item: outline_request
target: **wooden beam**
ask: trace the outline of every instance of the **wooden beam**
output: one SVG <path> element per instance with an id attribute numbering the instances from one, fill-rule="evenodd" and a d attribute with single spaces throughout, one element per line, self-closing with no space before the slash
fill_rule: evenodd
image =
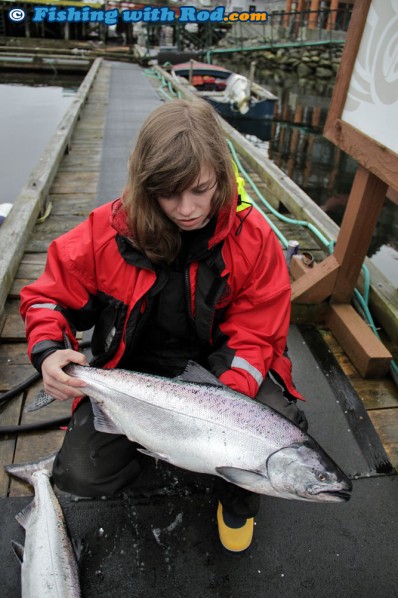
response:
<path id="1" fill-rule="evenodd" d="M 310 267 L 306 265 L 303 259 L 303 255 L 293 255 L 290 262 L 289 269 L 292 278 L 295 280 L 299 279 L 302 276 L 306 274 L 313 269 L 316 265 L 315 263 Z"/>
<path id="2" fill-rule="evenodd" d="M 385 376 L 388 372 L 392 358 L 392 355 L 375 335 L 350 304 L 331 304 L 326 317 L 326 321 L 327 325 L 350 359 L 363 378 L 375 378 Z"/>
<path id="3" fill-rule="evenodd" d="M 339 268 L 339 264 L 332 254 L 320 263 L 316 267 L 309 270 L 306 275 L 293 282 L 292 287 L 292 302 L 303 303 L 317 303 L 323 301 L 331 296 L 334 288 Z"/>
<path id="4" fill-rule="evenodd" d="M 398 189 L 397 154 L 388 149 L 380 143 L 372 139 L 365 134 L 356 129 L 348 123 L 338 118 L 330 127 L 324 130 L 324 136 L 343 150 L 393 188 Z"/>
<path id="5" fill-rule="evenodd" d="M 377 223 L 387 190 L 387 185 L 377 177 L 361 166 L 359 166 L 355 177 L 334 251 L 334 256 L 340 266 L 332 298 L 339 303 L 349 303 L 351 299 Z"/>

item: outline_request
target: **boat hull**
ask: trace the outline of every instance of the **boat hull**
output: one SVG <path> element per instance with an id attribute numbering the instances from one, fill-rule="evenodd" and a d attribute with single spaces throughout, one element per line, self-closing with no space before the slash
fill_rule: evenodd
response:
<path id="1" fill-rule="evenodd" d="M 218 66 L 194 61 L 173 65 L 172 72 L 178 79 L 188 81 L 192 90 L 213 105 L 219 114 L 226 119 L 263 120 L 271 120 L 273 116 L 276 102 L 278 98 L 267 89 L 254 82 L 250 83 L 248 78 Z"/>
<path id="2" fill-rule="evenodd" d="M 251 104 L 248 111 L 243 114 L 229 102 L 223 102 L 212 96 L 207 96 L 203 93 L 201 96 L 212 104 L 213 106 L 222 117 L 228 119 L 240 119 L 257 120 L 272 119 L 274 112 L 276 99 L 266 99 L 257 101 Z"/>

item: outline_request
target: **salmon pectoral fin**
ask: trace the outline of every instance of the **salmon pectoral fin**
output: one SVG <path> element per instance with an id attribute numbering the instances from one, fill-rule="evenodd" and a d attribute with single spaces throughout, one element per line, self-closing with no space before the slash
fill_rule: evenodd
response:
<path id="1" fill-rule="evenodd" d="M 260 472 L 241 469 L 227 466 L 216 467 L 217 474 L 227 481 L 239 485 L 252 486 L 267 477 Z"/>
<path id="2" fill-rule="evenodd" d="M 113 434 L 122 434 L 124 433 L 106 413 L 104 413 L 95 401 L 91 400 L 92 405 L 94 417 L 94 426 L 97 431 L 102 432 Z"/>

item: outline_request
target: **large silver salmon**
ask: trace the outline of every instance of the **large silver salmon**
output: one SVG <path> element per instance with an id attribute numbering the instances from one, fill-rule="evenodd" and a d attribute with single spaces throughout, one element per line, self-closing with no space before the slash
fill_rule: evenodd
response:
<path id="1" fill-rule="evenodd" d="M 279 497 L 320 502 L 338 502 L 350 499 L 352 484 L 348 478 L 313 439 L 276 411 L 227 387 L 205 369 L 190 361 L 183 375 L 173 379 L 118 369 L 106 370 L 70 364 L 63 370 L 69 375 L 83 380 L 87 385 L 84 390 L 91 400 L 95 418 L 94 423 L 96 430 L 110 433 L 123 434 L 143 447 L 141 452 L 188 470 L 219 476 L 230 482 L 254 492 Z M 53 399 L 44 393 L 29 410 L 40 408 Z"/>
<path id="2" fill-rule="evenodd" d="M 25 530 L 25 547 L 13 541 L 13 547 L 22 567 L 21 576 L 22 598 L 77 598 L 81 597 L 78 575 L 78 570 L 73 549 L 69 539 L 61 507 L 52 489 L 50 482 L 52 467 L 55 455 L 32 463 L 5 466 L 5 470 L 9 473 L 28 482 L 34 488 L 35 494 L 34 500 L 20 513 L 16 517 L 17 521 Z"/>

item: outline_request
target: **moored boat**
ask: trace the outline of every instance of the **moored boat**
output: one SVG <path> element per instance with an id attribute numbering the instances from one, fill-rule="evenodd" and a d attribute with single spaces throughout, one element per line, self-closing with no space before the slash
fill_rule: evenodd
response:
<path id="1" fill-rule="evenodd" d="M 227 119 L 236 118 L 254 119 L 258 120 L 269 119 L 273 117 L 277 97 L 264 87 L 257 84 L 253 81 L 254 65 L 249 78 L 219 66 L 193 61 L 172 66 L 172 74 L 181 81 L 187 81 L 189 85 L 193 87 L 197 95 L 209 101 L 222 116 Z"/>

